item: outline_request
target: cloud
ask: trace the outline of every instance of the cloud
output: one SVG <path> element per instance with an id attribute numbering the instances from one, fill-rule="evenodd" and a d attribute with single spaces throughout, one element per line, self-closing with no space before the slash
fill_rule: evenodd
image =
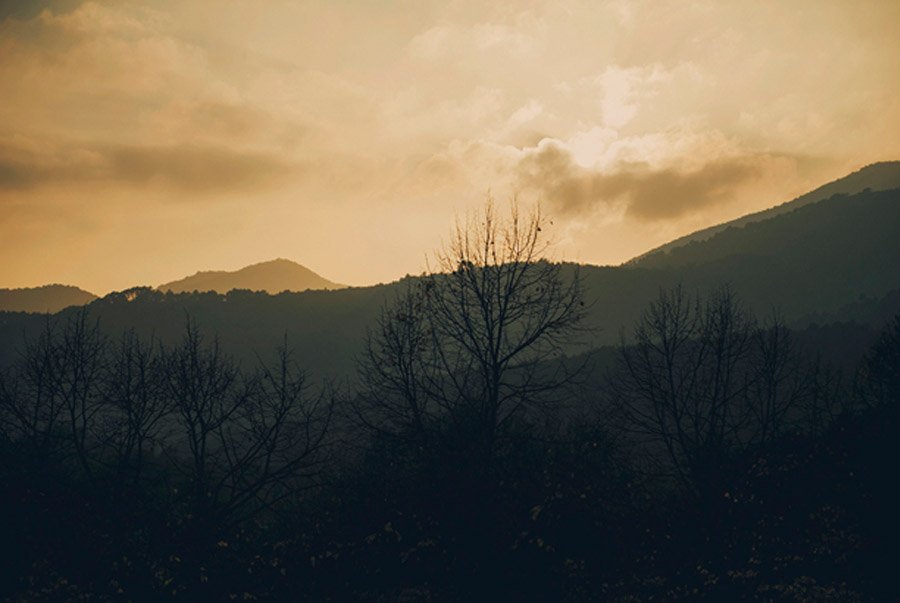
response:
<path id="1" fill-rule="evenodd" d="M 185 191 L 202 193 L 227 191 L 237 188 L 249 188 L 269 184 L 291 172 L 291 167 L 279 159 L 268 154 L 236 151 L 224 148 L 183 146 L 169 147 L 125 147 L 113 148 L 108 154 L 112 178 L 131 184 L 164 183 Z"/>
<path id="2" fill-rule="evenodd" d="M 198 194 L 215 193 L 268 186 L 295 171 L 299 168 L 270 154 L 238 151 L 222 147 L 182 145 L 156 146 L 116 145 L 74 146 L 58 147 L 20 138 L 9 141 L 0 141 L 0 190 L 15 191 L 50 185 L 80 185 L 113 184 L 138 187 L 155 186 Z"/>
<path id="3" fill-rule="evenodd" d="M 129 15 L 124 11 L 111 6 L 103 6 L 95 2 L 86 2 L 70 12 L 52 11 L 48 8 L 42 11 L 38 17 L 41 22 L 47 26 L 59 28 L 68 33 L 72 33 L 94 35 L 104 33 L 114 33 L 120 36 L 130 34 L 146 34 L 149 30 L 147 26 L 148 17 L 156 16 L 150 10 L 144 9 L 138 10 L 140 18 Z"/>
<path id="4" fill-rule="evenodd" d="M 247 102 L 235 103 L 206 99 L 176 99 L 145 115 L 140 125 L 140 133 L 145 134 L 147 139 L 165 140 L 170 144 L 180 143 L 207 146 L 231 146 L 238 148 L 266 149 L 272 151 L 288 152 L 296 148 L 310 132 L 310 128 L 296 119 L 274 114 Z"/>
<path id="5" fill-rule="evenodd" d="M 556 84 L 563 93 L 597 98 L 601 125 L 608 128 L 622 128 L 636 119 L 647 104 L 659 105 L 653 101 L 662 95 L 664 101 L 670 99 L 665 94 L 694 88 L 705 78 L 699 66 L 691 62 L 682 61 L 667 63 L 658 61 L 643 65 L 624 66 L 617 64 L 607 65 L 602 71 L 590 76 L 583 77 L 576 81 Z"/>
<path id="6" fill-rule="evenodd" d="M 319 257 L 346 281 L 361 283 L 415 269 L 423 251 L 443 235 L 454 214 L 480 202 L 488 189 L 501 199 L 520 192 L 523 202 L 541 198 L 573 235 L 563 252 L 582 261 L 620 261 L 687 232 L 777 203 L 870 161 L 898 156 L 898 122 L 896 4 L 784 3 L 666 3 L 637 1 L 484 3 L 463 0 L 435 3 L 288 2 L 248 3 L 237 0 L 0 0 L 0 236 L 5 279 L 45 278 L 44 266 L 72 260 L 73 275 L 101 288 L 131 272 L 140 252 L 130 245 L 153 224 L 168 237 L 172 265 L 189 272 L 206 262 L 291 254 L 310 262 Z M 66 243 L 47 248 L 50 228 Z M 101 264 L 120 277 L 92 275 Z M 336 254 L 330 236 L 346 242 Z M 822 157 L 821 164 L 804 163 L 802 157 Z"/>
<path id="7" fill-rule="evenodd" d="M 548 203 L 562 212 L 572 215 L 589 213 L 599 208 L 623 207 L 625 215 L 641 221 L 656 221 L 679 218 L 730 201 L 743 186 L 762 177 L 779 158 L 766 155 L 733 155 L 707 158 L 704 162 L 694 161 L 690 166 L 675 164 L 663 167 L 651 166 L 645 163 L 622 162 L 611 168 L 599 170 L 584 167 L 576 162 L 568 148 L 556 141 L 546 139 L 523 156 L 516 167 L 516 176 L 520 185 L 535 192 Z"/>
<path id="8" fill-rule="evenodd" d="M 689 212 L 700 210 L 729 201 L 738 188 L 762 175 L 762 166 L 751 158 L 732 158 L 713 161 L 695 170 L 684 172 L 674 169 L 655 171 L 640 168 L 626 170 L 601 179 L 598 187 L 608 197 L 627 200 L 627 213 L 639 219 L 650 221 L 678 217 Z"/>
<path id="9" fill-rule="evenodd" d="M 414 36 L 408 44 L 408 51 L 412 56 L 426 60 L 438 60 L 450 58 L 458 58 L 462 53 L 475 54 L 498 51 L 512 57 L 527 57 L 534 56 L 541 44 L 544 33 L 542 21 L 526 11 L 518 14 L 508 22 L 484 22 L 469 24 L 453 24 L 445 23 L 431 27 Z"/>
<path id="10" fill-rule="evenodd" d="M 642 98 L 654 95 L 654 87 L 660 83 L 671 79 L 671 75 L 657 66 L 653 68 L 623 68 L 616 66 L 609 66 L 597 79 L 603 91 L 600 103 L 603 125 L 608 127 L 619 128 L 631 121 L 639 110 L 638 101 Z"/>
<path id="11" fill-rule="evenodd" d="M 804 155 L 758 151 L 719 131 L 685 126 L 633 136 L 622 136 L 617 130 L 595 126 L 573 131 L 565 138 L 544 137 L 535 143 L 519 146 L 484 139 L 456 140 L 431 158 L 458 182 L 468 183 L 473 190 L 486 181 L 498 196 L 517 195 L 530 201 L 539 201 L 572 224 L 589 222 L 645 224 L 703 224 L 704 220 L 721 219 L 743 205 L 754 208 L 782 197 L 786 182 L 796 182 Z"/>

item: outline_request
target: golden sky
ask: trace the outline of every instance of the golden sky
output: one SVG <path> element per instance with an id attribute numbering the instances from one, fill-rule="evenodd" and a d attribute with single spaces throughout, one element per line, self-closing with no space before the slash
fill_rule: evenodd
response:
<path id="1" fill-rule="evenodd" d="M 489 190 L 500 201 L 516 194 L 524 203 L 539 201 L 554 221 L 555 257 L 597 264 L 618 263 L 682 234 L 784 201 L 871 162 L 900 158 L 900 3 L 884 0 L 628 1 L 537 0 L 520 2 L 446 1 L 131 0 L 101 1 L 0 0 L 0 287 L 32 286 L 52 282 L 77 285 L 99 294 L 139 284 L 155 285 L 204 269 L 231 269 L 277 257 L 291 258 L 335 281 L 361 286 L 421 271 L 457 216 L 482 203 Z"/>

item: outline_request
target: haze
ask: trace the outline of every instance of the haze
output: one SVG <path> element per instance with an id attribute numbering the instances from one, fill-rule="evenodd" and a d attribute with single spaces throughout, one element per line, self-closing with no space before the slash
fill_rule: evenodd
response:
<path id="1" fill-rule="evenodd" d="M 138 284 L 158 284 L 204 269 L 233 269 L 277 256 L 295 259 L 331 280 L 360 286 L 419 272 L 457 215 L 482 204 L 489 191 L 500 200 L 516 195 L 525 202 L 539 201 L 554 219 L 558 258 L 597 264 L 619 263 L 682 234 L 779 203 L 868 163 L 900 157 L 900 36 L 900 4 L 890 2 L 778 1 L 744 2 L 412 2 L 62 1 L 3 2 L 0 14 L 0 287 L 24 287 L 59 281 L 101 293 Z"/>

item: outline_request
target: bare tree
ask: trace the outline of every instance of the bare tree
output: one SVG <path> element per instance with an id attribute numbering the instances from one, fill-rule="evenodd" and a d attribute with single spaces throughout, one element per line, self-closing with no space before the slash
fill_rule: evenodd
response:
<path id="1" fill-rule="evenodd" d="M 686 487 L 696 491 L 715 490 L 730 472 L 729 460 L 738 452 L 764 444 L 781 435 L 799 415 L 804 402 L 813 384 L 787 328 L 775 317 L 770 324 L 760 326 L 728 288 L 717 290 L 706 301 L 687 295 L 681 287 L 660 293 L 635 326 L 632 341 L 623 340 L 619 352 L 619 370 L 612 375 L 608 389 L 625 427 L 648 445 L 659 445 L 673 474 Z"/>
<path id="2" fill-rule="evenodd" d="M 218 486 L 223 493 L 230 521 L 236 523 L 248 518 L 292 495 L 319 484 L 324 468 L 329 461 L 327 437 L 334 411 L 334 397 L 327 387 L 318 392 L 313 392 L 305 374 L 293 361 L 293 353 L 286 339 L 278 349 L 275 364 L 262 363 L 253 383 L 252 393 L 232 417 L 218 428 L 217 435 L 224 457 L 224 469 Z"/>
<path id="3" fill-rule="evenodd" d="M 100 408 L 99 394 L 106 354 L 105 341 L 100 332 L 98 322 L 90 322 L 86 309 L 82 309 L 67 320 L 60 329 L 48 319 L 43 330 L 36 340 L 28 343 L 16 369 L 17 377 L 9 377 L 3 397 L 4 421 L 7 432 L 13 434 L 32 451 L 30 457 L 39 463 L 45 462 L 65 451 L 67 456 L 72 455 L 87 479 L 93 479 L 96 441 L 97 414 Z"/>
<path id="4" fill-rule="evenodd" d="M 65 323 L 61 332 L 55 357 L 57 364 L 55 371 L 56 384 L 65 408 L 73 449 L 83 471 L 89 479 L 93 479 L 95 457 L 93 449 L 97 444 L 97 416 L 102 407 L 101 392 L 107 356 L 106 341 L 101 333 L 98 320 L 90 321 L 87 309 L 83 308 Z"/>
<path id="5" fill-rule="evenodd" d="M 18 406 L 21 398 L 21 379 L 18 373 L 14 369 L 0 370 L 0 437 L 4 443 L 15 442 L 22 432 L 21 423 L 17 415 Z"/>
<path id="6" fill-rule="evenodd" d="M 327 459 L 327 436 L 333 412 L 333 398 L 327 390 L 313 394 L 304 374 L 294 363 L 287 342 L 279 349 L 276 363 L 262 366 L 256 374 L 244 377 L 230 357 L 222 353 L 216 339 L 207 345 L 194 321 L 189 321 L 181 344 L 164 355 L 164 386 L 175 412 L 180 431 L 171 441 L 177 451 L 181 439 L 186 442 L 190 467 L 187 474 L 192 486 L 192 503 L 200 521 L 210 522 L 215 519 L 219 526 L 231 525 L 249 518 L 286 497 L 315 484 Z"/>
<path id="7" fill-rule="evenodd" d="M 494 453 L 498 437 L 514 418 L 555 400 L 561 386 L 571 378 L 562 363 L 552 362 L 577 333 L 584 310 L 581 286 L 577 271 L 565 275 L 563 266 L 543 259 L 548 247 L 543 231 L 549 223 L 538 209 L 524 216 L 513 203 L 508 217 L 499 219 L 490 200 L 482 212 L 458 224 L 449 243 L 436 254 L 435 265 L 422 279 L 419 290 L 411 292 L 385 311 L 376 331 L 371 334 L 361 372 L 363 382 L 380 402 L 380 409 L 398 418 L 414 431 L 420 433 L 427 418 L 435 415 L 466 427 L 466 434 L 488 460 Z"/>
<path id="8" fill-rule="evenodd" d="M 63 422 L 64 404 L 59 391 L 56 374 L 57 368 L 53 326 L 48 319 L 42 331 L 35 340 L 26 342 L 25 350 L 16 365 L 4 379 L 1 400 L 3 407 L 2 419 L 7 436 L 27 450 L 27 458 L 31 459 L 40 467 L 55 457 L 65 443 L 60 433 Z"/>
<path id="9" fill-rule="evenodd" d="M 869 407 L 882 408 L 897 404 L 900 399 L 900 315 L 897 315 L 882 331 L 878 339 L 867 354 L 860 371 L 858 390 L 863 403 Z"/>
<path id="10" fill-rule="evenodd" d="M 221 450 L 217 443 L 217 431 L 237 413 L 244 402 L 249 399 L 249 389 L 241 385 L 238 370 L 233 361 L 221 351 L 217 339 L 207 346 L 195 322 L 189 319 L 180 345 L 164 353 L 164 391 L 174 409 L 182 438 L 186 442 L 190 468 L 188 474 L 192 489 L 192 504 L 199 517 L 208 520 L 215 507 L 218 472 L 223 463 Z M 177 450 L 180 443 L 177 438 L 174 443 Z"/>
<path id="11" fill-rule="evenodd" d="M 165 394 L 162 380 L 163 376 L 159 349 L 154 341 L 142 342 L 133 331 L 127 331 L 123 335 L 115 352 L 108 363 L 102 395 L 105 409 L 102 428 L 101 439 L 106 449 L 110 451 L 116 476 L 120 479 L 130 479 L 134 484 L 140 481 L 148 452 L 155 446 L 161 446 L 164 439 L 163 426 L 172 409 L 169 398 Z"/>
<path id="12" fill-rule="evenodd" d="M 748 440 L 763 445 L 783 435 L 785 430 L 796 426 L 807 428 L 815 418 L 807 415 L 815 402 L 822 372 L 817 363 L 807 367 L 792 333 L 777 314 L 773 313 L 769 321 L 755 329 L 751 360 L 752 371 L 748 392 L 748 409 L 752 414 L 751 418 L 752 433 L 748 434 Z"/>
<path id="13" fill-rule="evenodd" d="M 433 341 L 430 323 L 427 319 L 421 286 L 410 286 L 397 297 L 392 305 L 383 307 L 375 326 L 367 334 L 364 353 L 359 362 L 358 370 L 360 381 L 366 386 L 355 401 L 354 408 L 356 416 L 366 428 L 382 436 L 397 436 L 411 440 L 415 446 L 424 446 L 438 409 L 429 388 L 439 380 L 434 373 L 436 365 L 431 354 Z"/>

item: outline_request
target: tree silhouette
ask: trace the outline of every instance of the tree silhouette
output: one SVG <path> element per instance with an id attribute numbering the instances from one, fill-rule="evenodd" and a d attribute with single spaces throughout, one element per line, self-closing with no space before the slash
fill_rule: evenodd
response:
<path id="1" fill-rule="evenodd" d="M 233 361 L 221 351 L 217 339 L 207 346 L 196 323 L 189 319 L 180 345 L 166 352 L 164 359 L 164 389 L 174 410 L 180 434 L 186 444 L 190 461 L 188 475 L 192 493 L 192 504 L 195 514 L 204 520 L 210 520 L 219 494 L 220 476 L 217 471 L 222 464 L 222 451 L 216 441 L 216 432 L 238 412 L 241 406 L 250 396 L 249 389 L 241 385 L 238 370 Z"/>
<path id="2" fill-rule="evenodd" d="M 861 372 L 862 387 L 861 391 L 863 399 L 867 405 L 877 407 L 892 404 L 896 405 L 900 399 L 900 315 L 897 315 L 883 330 L 864 361 Z"/>
<path id="3" fill-rule="evenodd" d="M 383 307 L 374 327 L 369 329 L 366 338 L 364 352 L 358 364 L 359 377 L 365 388 L 354 400 L 355 417 L 368 429 L 382 437 L 393 437 L 409 441 L 421 451 L 426 445 L 438 410 L 436 402 L 430 391 L 431 384 L 438 383 L 439 377 L 435 374 L 437 366 L 432 356 L 434 340 L 420 287 L 411 287 L 398 295 L 392 305 Z"/>
<path id="4" fill-rule="evenodd" d="M 224 469 L 221 481 L 231 524 L 237 524 L 274 505 L 285 498 L 311 487 L 317 486 L 330 460 L 328 437 L 335 406 L 335 398 L 330 386 L 314 393 L 304 373 L 292 360 L 293 353 L 286 340 L 276 351 L 274 363 L 261 365 L 251 379 L 250 393 L 232 417 L 218 428 L 217 435 L 224 457 Z"/>
<path id="5" fill-rule="evenodd" d="M 64 324 L 59 339 L 54 372 L 57 387 L 64 406 L 74 452 L 83 471 L 89 479 L 93 478 L 95 456 L 90 449 L 97 445 L 97 419 L 102 407 L 102 386 L 106 365 L 106 341 L 100 331 L 98 320 L 89 321 L 88 310 L 84 308 Z"/>
<path id="6" fill-rule="evenodd" d="M 102 395 L 104 407 L 101 440 L 109 451 L 116 478 L 121 481 L 130 481 L 137 484 L 142 477 L 149 449 L 162 447 L 166 438 L 166 421 L 173 409 L 170 398 L 165 395 L 161 351 L 154 340 L 143 343 L 131 329 L 123 334 L 107 365 Z"/>
<path id="7" fill-rule="evenodd" d="M 561 363 L 551 362 L 559 356 L 560 346 L 576 334 L 583 315 L 582 289 L 577 272 L 564 274 L 562 266 L 543 259 L 548 247 L 543 231 L 549 223 L 537 208 L 524 217 L 513 203 L 507 216 L 499 219 L 490 199 L 482 211 L 457 224 L 450 242 L 437 252 L 433 269 L 416 286 L 383 312 L 376 329 L 371 332 L 360 372 L 370 415 L 384 418 L 378 424 L 398 432 L 409 431 L 422 438 L 428 423 L 438 416 L 443 423 L 465 433 L 466 440 L 483 460 L 490 460 L 495 453 L 498 438 L 514 419 L 558 399 L 562 387 L 572 376 Z"/>
<path id="8" fill-rule="evenodd" d="M 705 300 L 688 295 L 681 286 L 660 292 L 633 329 L 633 341 L 624 340 L 620 346 L 618 368 L 610 378 L 607 388 L 622 421 L 621 427 L 639 437 L 650 457 L 657 446 L 667 460 L 665 464 L 683 487 L 698 493 L 718 491 L 735 469 L 729 464 L 735 455 L 754 446 L 762 446 L 779 437 L 795 421 L 801 421 L 801 409 L 814 390 L 813 381 L 788 330 L 775 316 L 769 324 L 760 325 L 728 288 L 719 289 Z"/>
<path id="9" fill-rule="evenodd" d="M 55 459 L 71 457 L 88 479 L 93 477 L 98 459 L 94 449 L 100 444 L 97 439 L 98 419 L 102 405 L 101 394 L 106 365 L 106 342 L 100 331 L 98 323 L 90 320 L 86 309 L 80 309 L 59 327 L 48 319 L 36 340 L 28 342 L 12 376 L 7 377 L 2 398 L 3 409 L 2 416 L 5 429 L 27 446 L 31 453 L 29 457 L 40 465 Z"/>
<path id="10" fill-rule="evenodd" d="M 53 324 L 48 319 L 36 340 L 26 341 L 25 349 L 16 364 L 3 379 L 0 394 L 4 432 L 24 450 L 26 458 L 38 468 L 59 457 L 65 441 L 59 431 L 63 419 L 64 405 L 56 381 L 57 362 Z"/>
<path id="11" fill-rule="evenodd" d="M 314 483 L 326 460 L 326 438 L 333 413 L 334 399 L 326 390 L 313 396 L 302 372 L 293 362 L 287 342 L 278 350 L 276 363 L 262 366 L 257 373 L 243 374 L 231 358 L 222 352 L 216 339 L 207 344 L 195 322 L 189 319 L 180 345 L 163 355 L 164 388 L 174 412 L 179 429 L 176 437 L 169 439 L 177 467 L 182 467 L 178 458 L 185 443 L 189 460 L 186 476 L 191 489 L 191 505 L 199 521 L 221 527 L 236 524 L 271 506 L 283 498 Z"/>

